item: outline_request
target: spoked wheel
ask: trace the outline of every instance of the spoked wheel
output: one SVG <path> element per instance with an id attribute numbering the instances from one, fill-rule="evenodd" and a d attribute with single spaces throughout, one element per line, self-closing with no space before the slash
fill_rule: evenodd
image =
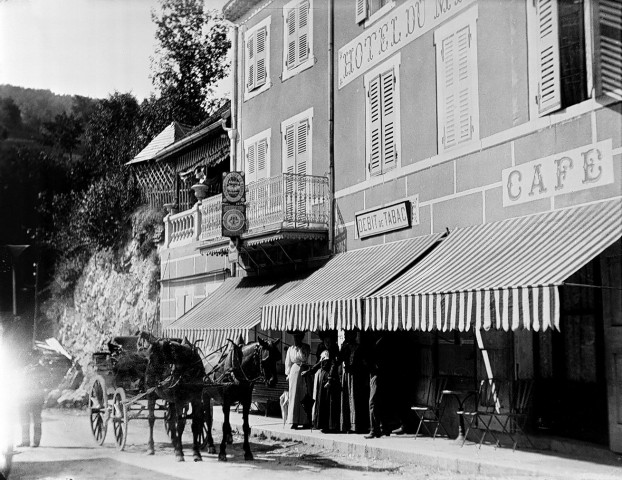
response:
<path id="1" fill-rule="evenodd" d="M 112 409 L 112 416 L 116 446 L 119 451 L 123 451 L 126 444 L 127 437 L 128 417 L 128 409 L 126 403 L 126 396 L 125 391 L 121 388 L 117 388 L 114 394 Z"/>
<path id="2" fill-rule="evenodd" d="M 208 444 L 208 424 L 207 420 L 205 420 L 202 427 L 198 440 L 200 444 L 200 449 L 202 450 L 206 448 Z"/>
<path id="3" fill-rule="evenodd" d="M 172 440 L 171 434 L 172 432 L 172 428 L 177 428 L 176 423 L 177 419 L 172 411 L 171 405 L 167 402 L 165 411 L 164 418 L 165 431 L 168 437 Z M 181 421 L 183 425 L 182 432 L 184 431 L 188 415 L 188 409 L 187 405 L 184 409 Z"/>
<path id="4" fill-rule="evenodd" d="M 91 431 L 94 438 L 98 445 L 103 445 L 107 432 L 108 412 L 106 386 L 104 378 L 100 375 L 96 375 L 91 387 L 89 395 L 89 411 Z"/>

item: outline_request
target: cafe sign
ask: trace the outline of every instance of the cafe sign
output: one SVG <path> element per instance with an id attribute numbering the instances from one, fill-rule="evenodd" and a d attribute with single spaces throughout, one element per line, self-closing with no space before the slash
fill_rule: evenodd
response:
<path id="1" fill-rule="evenodd" d="M 245 203 L 245 183 L 244 172 L 225 172 L 223 175 L 222 187 L 223 203 L 232 204 Z"/>
<path id="2" fill-rule="evenodd" d="M 358 213 L 355 214 L 356 226 L 358 238 L 362 239 L 392 231 L 408 228 L 412 226 L 412 216 L 411 212 L 412 206 L 410 201 L 402 201 L 397 203 Z"/>
<path id="3" fill-rule="evenodd" d="M 340 89 L 411 42 L 438 26 L 446 20 L 475 2 L 472 0 L 411 0 L 393 9 L 360 35 L 340 49 L 338 53 L 338 88 Z"/>
<path id="4" fill-rule="evenodd" d="M 613 183 L 614 179 L 614 171 L 611 138 L 600 142 L 571 150 L 502 170 L 503 200 L 504 207 L 589 189 Z"/>

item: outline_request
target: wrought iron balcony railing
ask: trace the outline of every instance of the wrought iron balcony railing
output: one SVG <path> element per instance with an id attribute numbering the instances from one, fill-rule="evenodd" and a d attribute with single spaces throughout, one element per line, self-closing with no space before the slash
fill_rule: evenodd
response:
<path id="1" fill-rule="evenodd" d="M 246 230 L 242 238 L 286 229 L 291 230 L 307 230 L 322 231 L 328 230 L 330 201 L 328 178 L 324 177 L 284 173 L 278 176 L 259 180 L 248 185 L 246 195 Z M 199 240 L 206 244 L 219 244 L 228 241 L 221 234 L 221 194 L 206 199 L 186 211 L 166 217 L 166 247 L 179 246 Z"/>

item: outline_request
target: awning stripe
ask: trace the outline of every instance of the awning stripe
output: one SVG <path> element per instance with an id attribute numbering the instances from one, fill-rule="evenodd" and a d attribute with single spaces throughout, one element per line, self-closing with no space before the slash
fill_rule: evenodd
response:
<path id="1" fill-rule="evenodd" d="M 346 327 L 395 328 L 395 322 L 387 323 L 381 314 L 372 315 L 374 324 L 370 325 L 371 318 L 365 317 L 364 299 L 381 288 L 414 263 L 442 237 L 442 233 L 434 234 L 355 250 L 337 255 L 300 285 L 263 308 L 263 328 L 269 325 L 276 329 L 295 328 L 309 330 Z M 284 317 L 288 305 L 297 305 L 291 314 L 291 324 L 286 324 Z M 389 306 L 379 302 L 376 306 L 384 311 L 388 311 Z M 275 313 L 273 318 L 268 315 L 273 308 Z"/>
<path id="2" fill-rule="evenodd" d="M 428 330 L 433 327 L 440 330 L 473 328 L 513 330 L 520 328 L 537 330 L 559 327 L 559 297 L 558 286 L 563 284 L 564 280 L 622 236 L 622 199 L 617 198 L 597 203 L 481 225 L 456 229 L 430 253 L 402 275 L 372 296 L 366 305 L 372 304 L 376 307 L 369 312 L 369 326 L 381 325 L 377 317 L 397 298 L 408 297 L 414 306 L 414 316 L 399 309 L 394 312 L 399 318 L 393 321 L 414 329 Z"/>

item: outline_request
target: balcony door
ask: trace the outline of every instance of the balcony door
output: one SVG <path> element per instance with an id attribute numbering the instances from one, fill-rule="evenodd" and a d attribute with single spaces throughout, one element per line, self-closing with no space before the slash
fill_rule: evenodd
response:
<path id="1" fill-rule="evenodd" d="M 284 147 L 282 167 L 285 187 L 285 203 L 286 221 L 288 225 L 308 224 L 311 205 L 311 198 L 309 192 L 307 175 L 311 175 L 311 157 L 310 153 L 311 127 L 310 118 L 306 117 L 286 124 L 284 130 Z"/>

